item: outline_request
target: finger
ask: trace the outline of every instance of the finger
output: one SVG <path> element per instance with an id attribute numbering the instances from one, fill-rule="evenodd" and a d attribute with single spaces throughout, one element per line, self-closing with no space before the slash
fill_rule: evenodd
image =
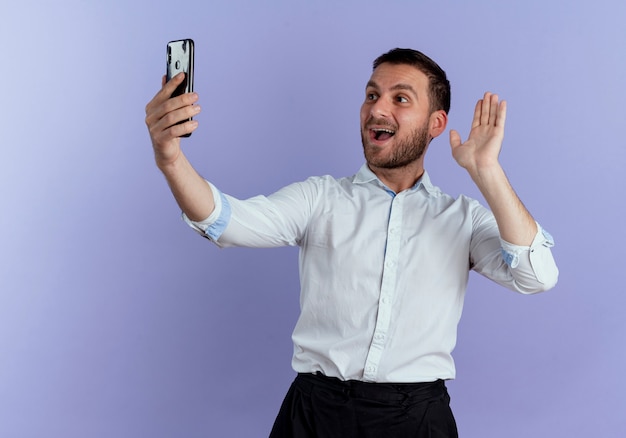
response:
<path id="1" fill-rule="evenodd" d="M 504 128 L 506 119 L 506 115 L 507 105 L 505 100 L 501 101 L 498 107 L 498 111 L 496 123 L 496 126 L 503 128 Z"/>
<path id="2" fill-rule="evenodd" d="M 172 94 L 176 88 L 184 79 L 184 74 L 185 73 L 181 72 L 170 80 L 166 82 L 166 78 L 162 76 L 162 88 L 158 91 L 150 102 L 146 106 L 146 114 L 153 108 L 158 106 L 165 101 L 170 98 Z"/>
<path id="3" fill-rule="evenodd" d="M 173 140 L 178 143 L 179 138 L 191 133 L 196 130 L 199 124 L 195 119 L 184 123 L 174 125 L 162 131 L 153 133 L 151 131 L 151 136 L 155 150 L 155 152 L 159 152 L 161 145 L 168 145 Z"/>
<path id="4" fill-rule="evenodd" d="M 181 124 L 177 124 L 167 129 L 167 134 L 175 138 L 178 137 L 182 137 L 183 135 L 190 134 L 197 129 L 199 125 L 196 120 L 192 120 Z"/>
<path id="5" fill-rule="evenodd" d="M 498 103 L 498 95 L 493 93 L 490 97 L 489 118 L 488 124 L 496 126 L 497 122 L 497 116 L 499 108 Z"/>
<path id="6" fill-rule="evenodd" d="M 482 125 L 486 125 L 489 123 L 489 119 L 491 108 L 491 93 L 489 92 L 484 93 L 482 109 L 480 116 L 480 124 Z"/>
<path id="7" fill-rule="evenodd" d="M 474 114 L 472 122 L 472 129 L 477 127 L 480 125 L 481 119 L 481 115 L 483 103 L 482 99 L 477 102 L 475 107 Z"/>
<path id="8" fill-rule="evenodd" d="M 450 130 L 450 144 L 452 148 L 455 148 L 461 145 L 461 138 L 459 133 L 455 130 Z"/>
<path id="9" fill-rule="evenodd" d="M 181 108 L 193 105 L 198 101 L 198 94 L 194 92 L 186 93 L 166 100 L 161 104 L 162 110 L 166 113 L 174 111 Z"/>
<path id="10" fill-rule="evenodd" d="M 174 91 L 183 81 L 185 77 L 185 73 L 184 72 L 180 72 L 169 80 L 169 81 L 164 82 L 164 84 L 161 91 L 167 95 L 167 96 L 171 96 L 171 95 Z"/>
<path id="11" fill-rule="evenodd" d="M 177 122 L 189 117 L 184 116 L 185 113 L 174 113 L 181 108 L 188 108 L 188 111 L 193 115 L 199 111 L 199 107 L 195 109 L 191 108 L 197 105 L 193 105 L 198 101 L 198 97 L 197 93 L 187 93 L 173 98 L 169 98 L 164 101 L 162 101 L 156 97 L 150 102 L 146 108 L 146 124 L 149 126 L 157 123 L 163 119 L 174 117 L 179 119 L 174 122 Z M 183 117 L 179 118 L 179 114 L 183 114 Z M 171 126 L 171 123 L 165 127 Z"/>
<path id="12" fill-rule="evenodd" d="M 188 105 L 168 112 L 150 126 L 152 131 L 156 133 L 167 131 L 170 127 L 176 126 L 180 123 L 197 115 L 201 111 L 201 107 L 198 105 Z"/>

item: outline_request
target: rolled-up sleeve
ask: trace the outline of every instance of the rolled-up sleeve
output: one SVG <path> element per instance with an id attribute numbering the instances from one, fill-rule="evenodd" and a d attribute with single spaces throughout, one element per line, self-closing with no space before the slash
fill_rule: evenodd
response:
<path id="1" fill-rule="evenodd" d="M 183 220 L 193 229 L 201 235 L 217 243 L 217 241 L 229 223 L 231 214 L 231 207 L 225 195 L 214 186 L 214 185 L 207 181 L 207 183 L 212 190 L 215 206 L 213 211 L 209 217 L 201 221 L 191 221 L 183 212 L 182 215 Z"/>
<path id="2" fill-rule="evenodd" d="M 214 242 L 218 247 L 242 247 L 263 248 L 285 246 L 296 246 L 302 238 L 314 204 L 319 197 L 320 178 L 310 178 L 305 181 L 289 185 L 268 196 L 257 196 L 243 200 L 224 194 L 209 183 L 215 199 L 215 209 L 207 219 L 197 222 L 191 220 L 183 213 L 183 219 L 189 226 L 200 234 Z"/>
<path id="3" fill-rule="evenodd" d="M 502 256 L 515 282 L 515 289 L 522 293 L 534 293 L 544 291 L 550 289 L 556 285 L 559 272 L 553 257 L 551 249 L 554 245 L 554 240 L 550 234 L 546 231 L 537 223 L 538 232 L 530 246 L 521 246 L 515 245 L 500 239 Z"/>
<path id="4" fill-rule="evenodd" d="M 500 236 L 495 218 L 491 212 L 475 201 L 471 205 L 473 223 L 472 240 L 470 254 L 471 268 L 482 275 L 511 290 L 525 294 L 530 294 L 545 291 L 554 287 L 557 282 L 559 272 L 552 254 L 551 249 L 554 245 L 554 238 L 537 223 L 537 232 L 530 246 L 522 246 L 513 244 L 504 240 Z"/>

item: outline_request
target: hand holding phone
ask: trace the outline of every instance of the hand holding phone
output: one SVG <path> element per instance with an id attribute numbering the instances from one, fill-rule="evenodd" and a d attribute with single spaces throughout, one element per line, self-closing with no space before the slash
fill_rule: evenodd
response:
<path id="1" fill-rule="evenodd" d="M 172 97 L 193 91 L 194 67 L 194 43 L 192 39 L 181 39 L 183 40 L 170 41 L 167 45 L 167 58 L 166 81 L 168 81 L 181 72 L 185 73 L 185 77 L 182 83 L 172 92 Z M 192 118 L 178 122 L 181 123 L 192 120 Z M 184 137 L 188 137 L 192 134 L 185 134 Z"/>

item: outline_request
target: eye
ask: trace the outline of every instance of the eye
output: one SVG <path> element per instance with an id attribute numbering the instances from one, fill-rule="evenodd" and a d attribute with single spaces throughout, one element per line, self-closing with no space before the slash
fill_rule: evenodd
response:
<path id="1" fill-rule="evenodd" d="M 366 93 L 366 100 L 370 101 L 374 101 L 377 100 L 378 96 L 374 93 Z"/>
<path id="2" fill-rule="evenodd" d="M 398 96 L 397 95 L 396 100 L 400 103 L 407 103 L 409 102 L 407 98 L 404 96 L 400 96 L 402 95 Z"/>

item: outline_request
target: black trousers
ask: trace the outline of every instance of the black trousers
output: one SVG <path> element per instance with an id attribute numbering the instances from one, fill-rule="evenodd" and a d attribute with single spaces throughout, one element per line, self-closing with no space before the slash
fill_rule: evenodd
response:
<path id="1" fill-rule="evenodd" d="M 319 374 L 299 374 L 292 384 L 286 396 L 269 437 L 272 438 L 457 438 L 458 434 L 455 420 L 449 405 L 450 399 L 443 380 L 430 383 L 393 384 L 346 381 L 327 377 Z"/>

